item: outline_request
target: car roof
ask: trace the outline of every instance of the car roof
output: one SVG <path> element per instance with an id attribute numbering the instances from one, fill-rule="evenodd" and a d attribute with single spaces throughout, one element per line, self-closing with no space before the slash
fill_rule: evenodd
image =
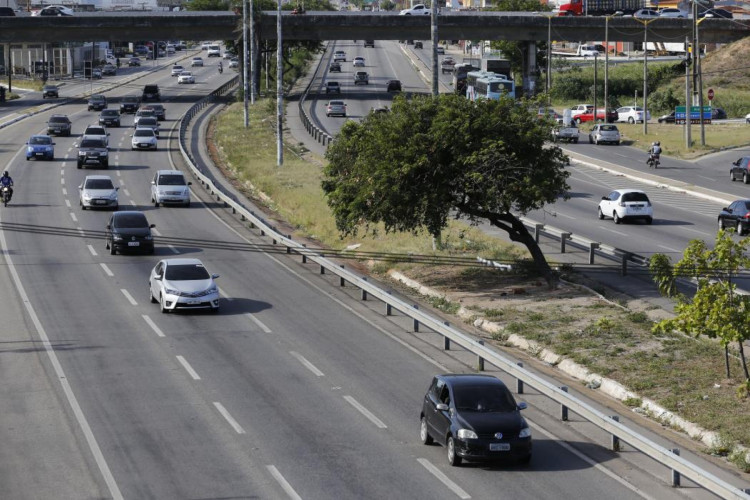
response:
<path id="1" fill-rule="evenodd" d="M 646 194 L 645 191 L 638 189 L 627 188 L 623 189 L 614 189 L 613 192 L 617 192 L 621 194 L 632 193 L 641 193 Z"/>
<path id="2" fill-rule="evenodd" d="M 84 180 L 88 179 L 101 180 L 112 180 L 112 178 L 108 175 L 87 175 Z"/>
<path id="3" fill-rule="evenodd" d="M 177 175 L 184 176 L 184 172 L 177 170 L 165 169 L 161 169 L 163 170 L 157 170 L 156 174 L 159 175 Z"/>
<path id="4" fill-rule="evenodd" d="M 443 374 L 437 376 L 449 383 L 454 387 L 484 385 L 493 385 L 505 387 L 507 386 L 499 379 L 491 375 L 481 374 Z"/>
<path id="5" fill-rule="evenodd" d="M 112 215 L 114 218 L 118 218 L 123 216 L 142 215 L 145 217 L 145 213 L 141 211 L 131 210 L 121 210 L 113 213 Z"/>
<path id="6" fill-rule="evenodd" d="M 162 262 L 167 265 L 199 265 L 203 266 L 203 262 L 196 258 L 172 258 L 168 259 L 163 259 Z"/>
<path id="7" fill-rule="evenodd" d="M 31 138 L 50 138 L 52 137 L 47 134 L 34 134 L 29 137 Z"/>

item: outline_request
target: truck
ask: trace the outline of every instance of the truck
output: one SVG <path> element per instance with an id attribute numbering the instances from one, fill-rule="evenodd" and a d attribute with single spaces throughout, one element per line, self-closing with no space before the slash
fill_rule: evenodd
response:
<path id="1" fill-rule="evenodd" d="M 638 10 L 646 7 L 646 0 L 571 0 L 566 3 L 560 3 L 559 8 L 559 16 L 577 16 L 586 15 L 593 16 L 612 15 L 618 13 L 625 15 L 634 13 Z"/>
<path id="2" fill-rule="evenodd" d="M 505 76 L 508 79 L 512 79 L 511 73 L 511 64 L 509 60 L 495 57 L 486 57 L 481 59 L 481 70 L 494 73 Z"/>

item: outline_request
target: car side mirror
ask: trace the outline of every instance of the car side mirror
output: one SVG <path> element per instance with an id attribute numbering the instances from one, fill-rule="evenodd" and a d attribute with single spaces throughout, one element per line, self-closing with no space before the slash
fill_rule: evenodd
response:
<path id="1" fill-rule="evenodd" d="M 154 228 L 157 226 L 154 224 L 150 224 L 149 228 Z"/>
<path id="2" fill-rule="evenodd" d="M 440 403 L 436 405 L 436 409 L 442 411 L 448 411 L 449 408 L 447 404 L 441 403 Z"/>
<path id="3" fill-rule="evenodd" d="M 517 405 L 518 410 L 523 410 L 527 409 L 527 403 L 523 402 L 519 402 Z"/>
<path id="4" fill-rule="evenodd" d="M 604 196 L 603 195 L 602 200 L 607 201 L 610 199 L 606 196 Z"/>
<path id="5" fill-rule="evenodd" d="M 187 182 L 187 185 L 192 185 L 192 182 Z"/>
<path id="6" fill-rule="evenodd" d="M 111 229 L 111 224 L 107 224 L 106 229 Z"/>
<path id="7" fill-rule="evenodd" d="M 736 166 L 739 166 L 740 162 L 739 158 L 738 160 L 736 160 L 735 162 L 731 163 Z"/>
<path id="8" fill-rule="evenodd" d="M 727 207 L 726 207 L 721 210 L 725 211 L 729 213 L 732 213 L 732 209 L 731 209 Z"/>
<path id="9" fill-rule="evenodd" d="M 162 279 L 162 275 L 158 274 L 157 274 L 153 276 L 155 280 L 160 280 Z"/>
<path id="10" fill-rule="evenodd" d="M 115 187 L 115 189 L 117 192 L 120 188 L 121 187 Z"/>
<path id="11" fill-rule="evenodd" d="M 53 141 L 52 145 L 56 145 L 55 141 L 54 143 Z"/>
<path id="12" fill-rule="evenodd" d="M 213 274 L 211 275 L 212 279 L 217 279 L 221 276 L 218 274 Z"/>

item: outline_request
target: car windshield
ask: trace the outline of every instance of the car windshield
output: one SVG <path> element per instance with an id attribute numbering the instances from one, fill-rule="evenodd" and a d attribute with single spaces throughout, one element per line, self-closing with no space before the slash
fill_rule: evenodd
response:
<path id="1" fill-rule="evenodd" d="M 210 278 L 210 276 L 202 264 L 182 264 L 180 265 L 170 265 L 166 267 L 165 279 L 172 281 L 195 280 L 201 280 Z"/>
<path id="2" fill-rule="evenodd" d="M 117 110 L 105 110 L 100 114 L 103 116 L 117 116 L 118 113 Z"/>
<path id="3" fill-rule="evenodd" d="M 102 101 L 105 99 L 104 96 L 91 96 L 90 99 L 90 101 Z"/>
<path id="4" fill-rule="evenodd" d="M 179 65 L 174 65 L 173 68 L 173 70 L 179 70 L 183 69 L 183 66 Z"/>
<path id="5" fill-rule="evenodd" d="M 622 195 L 622 202 L 650 202 L 646 194 L 641 192 L 630 192 Z"/>
<path id="6" fill-rule="evenodd" d="M 141 214 L 122 214 L 114 219 L 114 226 L 118 228 L 144 228 L 148 227 L 148 223 L 145 215 Z"/>
<path id="7" fill-rule="evenodd" d="M 45 86 L 44 89 L 46 91 L 54 91 L 58 90 L 56 86 Z"/>
<path id="8" fill-rule="evenodd" d="M 100 148 L 104 147 L 104 146 L 101 140 L 95 139 L 85 139 L 81 141 L 80 147 L 83 148 Z"/>
<path id="9" fill-rule="evenodd" d="M 160 175 L 158 179 L 158 185 L 185 185 L 185 178 L 181 175 Z"/>
<path id="10" fill-rule="evenodd" d="M 51 145 L 52 141 L 50 137 L 31 137 L 29 143 L 29 144 L 34 145 Z"/>
<path id="11" fill-rule="evenodd" d="M 136 130 L 134 134 L 135 137 L 155 137 L 155 135 L 152 129 L 136 129 Z"/>
<path id="12" fill-rule="evenodd" d="M 330 101 L 329 105 L 332 106 L 342 106 L 344 105 L 343 101 Z"/>
<path id="13" fill-rule="evenodd" d="M 135 97 L 127 97 L 123 98 L 123 100 L 124 103 L 137 103 L 138 101 L 139 100 Z"/>
<path id="14" fill-rule="evenodd" d="M 85 189 L 94 189 L 101 190 L 110 189 L 114 189 L 113 182 L 109 179 L 88 179 L 85 184 Z"/>
<path id="15" fill-rule="evenodd" d="M 138 111 L 137 116 L 140 117 L 150 117 L 154 115 L 154 113 L 153 109 L 143 108 Z"/>
<path id="16" fill-rule="evenodd" d="M 462 386 L 454 390 L 455 405 L 457 409 L 462 410 L 505 412 L 510 412 L 515 411 L 517 407 L 509 391 L 505 388 L 499 386 L 477 385 L 475 386 Z"/>

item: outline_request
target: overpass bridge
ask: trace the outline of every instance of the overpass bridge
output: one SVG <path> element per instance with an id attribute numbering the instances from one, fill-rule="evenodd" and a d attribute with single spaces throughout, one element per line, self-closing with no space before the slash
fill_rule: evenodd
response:
<path id="1" fill-rule="evenodd" d="M 224 40 L 237 38 L 240 32 L 241 16 L 225 11 L 173 12 L 129 11 L 113 12 L 78 13 L 71 17 L 0 17 L 0 43 L 100 41 L 169 40 Z M 644 23 L 631 17 L 590 17 L 550 17 L 548 13 L 512 12 L 445 12 L 438 16 L 439 37 L 446 40 L 463 39 L 537 41 L 547 40 L 549 28 L 555 41 L 604 40 L 607 29 L 610 40 L 640 42 L 644 40 Z M 372 12 L 309 12 L 303 15 L 293 15 L 287 10 L 282 13 L 282 34 L 286 40 L 342 40 L 365 39 L 385 40 L 430 39 L 430 16 L 400 16 L 396 13 Z M 750 20 L 704 19 L 700 25 L 701 43 L 728 43 L 750 35 Z M 687 19 L 664 18 L 648 23 L 648 42 L 680 42 L 692 33 L 692 21 Z M 260 40 L 276 40 L 276 11 L 263 11 L 255 23 Z"/>

